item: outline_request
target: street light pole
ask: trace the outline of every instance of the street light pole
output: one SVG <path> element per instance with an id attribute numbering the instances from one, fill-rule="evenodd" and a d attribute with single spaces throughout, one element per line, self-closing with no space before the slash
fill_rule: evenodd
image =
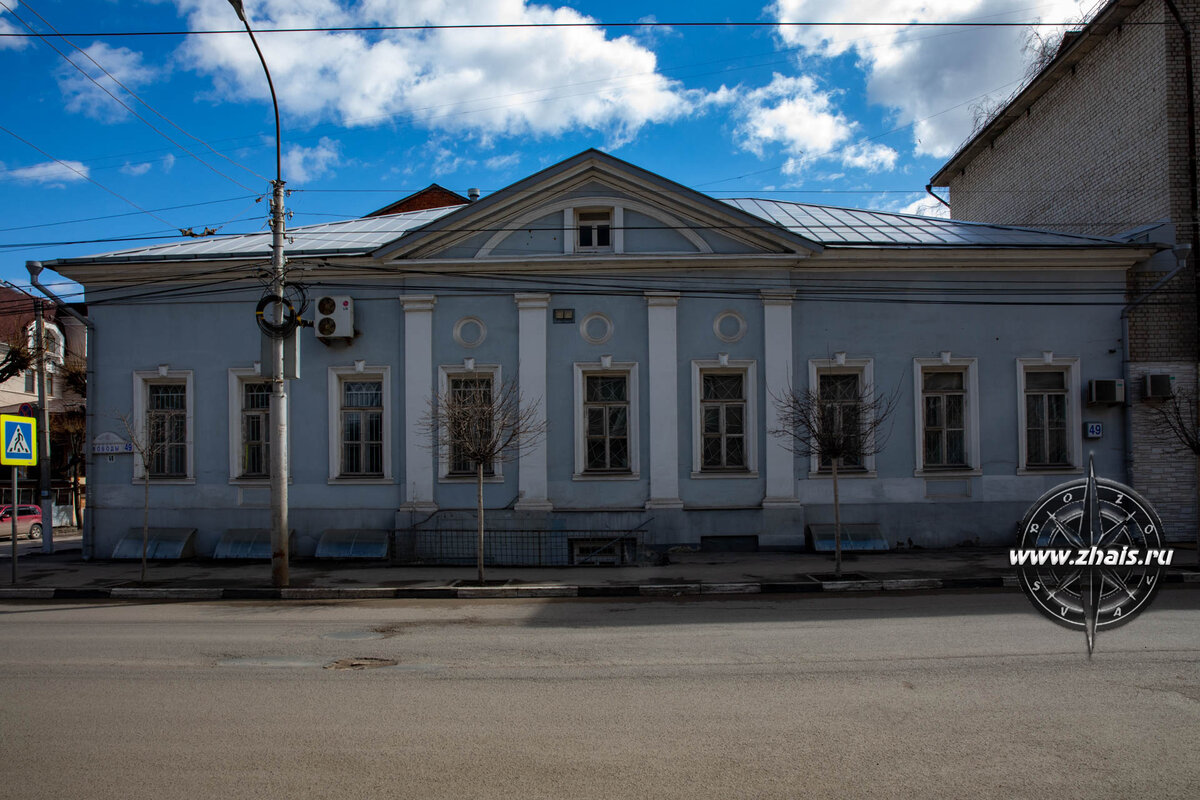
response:
<path id="1" fill-rule="evenodd" d="M 271 391 L 269 411 L 271 422 L 270 464 L 272 578 L 273 587 L 289 586 L 289 548 L 287 461 L 287 398 L 284 380 L 284 337 L 272 335 L 270 369 Z M 284 185 L 281 173 L 281 141 L 279 108 L 273 82 L 264 57 L 245 14 L 242 0 L 228 0 L 244 25 L 266 74 L 274 108 L 276 138 L 276 178 L 272 183 L 271 219 L 272 239 L 272 268 L 271 293 L 282 300 L 275 303 L 275 325 L 280 326 L 284 322 L 285 252 L 284 234 L 285 230 Z"/>

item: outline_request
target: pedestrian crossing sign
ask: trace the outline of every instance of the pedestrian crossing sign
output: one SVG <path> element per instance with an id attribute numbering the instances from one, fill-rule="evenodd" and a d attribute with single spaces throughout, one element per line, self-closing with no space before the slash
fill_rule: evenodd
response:
<path id="1" fill-rule="evenodd" d="M 36 466 L 37 461 L 36 418 L 11 415 L 0 415 L 0 439 L 3 443 L 3 450 L 0 454 L 0 465 Z"/>

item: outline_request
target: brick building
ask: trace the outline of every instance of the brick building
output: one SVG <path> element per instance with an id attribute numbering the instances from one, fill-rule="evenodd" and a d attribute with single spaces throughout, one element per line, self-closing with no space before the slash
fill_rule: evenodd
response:
<path id="1" fill-rule="evenodd" d="M 1196 281 L 1197 213 L 1195 108 L 1200 99 L 1194 80 L 1198 60 L 1194 32 L 1200 21 L 1199 0 L 1110 0 L 1082 30 L 1068 34 L 1054 59 L 996 116 L 961 147 L 931 180 L 932 186 L 948 188 L 954 219 L 1031 226 L 1159 244 L 1164 251 L 1128 274 L 1128 300 L 1140 298 L 1179 265 L 1176 243 L 1192 244 L 1193 250 L 1182 270 L 1129 314 L 1127 388 L 1132 428 L 1131 457 L 1127 477 L 1155 503 L 1170 529 L 1195 535 L 1197 524 L 1197 476 L 1195 459 L 1161 431 L 1142 396 L 1144 374 L 1174 375 L 1176 390 L 1194 391 L 1197 384 L 1197 331 L 1200 291 Z M 1114 327 L 1119 330 L 1119 311 L 1114 310 Z"/>

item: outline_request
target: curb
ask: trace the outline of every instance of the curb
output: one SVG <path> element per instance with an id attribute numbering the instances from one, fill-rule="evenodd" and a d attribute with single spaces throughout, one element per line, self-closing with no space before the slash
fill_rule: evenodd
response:
<path id="1" fill-rule="evenodd" d="M 749 582 L 704 583 L 700 582 L 612 585 L 579 585 L 537 584 L 485 587 L 296 587 L 283 589 L 263 587 L 191 587 L 169 588 L 124 587 L 0 587 L 0 600 L 78 600 L 89 599 L 194 601 L 229 600 L 301 600 L 402 599 L 471 599 L 661 597 L 769 594 L 843 593 L 1016 588 L 1018 584 L 1015 575 L 948 578 L 883 578 L 868 580 Z M 1200 585 L 1200 573 L 1171 574 L 1164 582 Z"/>

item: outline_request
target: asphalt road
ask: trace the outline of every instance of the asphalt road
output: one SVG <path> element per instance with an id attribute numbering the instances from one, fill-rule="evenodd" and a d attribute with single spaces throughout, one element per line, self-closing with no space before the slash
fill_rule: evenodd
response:
<path id="1" fill-rule="evenodd" d="M 1037 616 L 1020 593 L 603 601 L 377 601 L 306 603 L 1 604 L 0 609 L 0 797 L 23 798 L 484 798 L 918 797 L 923 798 L 1194 798 L 1200 785 L 1200 591 L 1167 589 L 1150 611 L 1123 628 L 1100 635 L 1096 657 L 1087 659 L 1082 638 Z M 397 666 L 357 671 L 323 668 L 352 656 L 393 659 Z"/>

